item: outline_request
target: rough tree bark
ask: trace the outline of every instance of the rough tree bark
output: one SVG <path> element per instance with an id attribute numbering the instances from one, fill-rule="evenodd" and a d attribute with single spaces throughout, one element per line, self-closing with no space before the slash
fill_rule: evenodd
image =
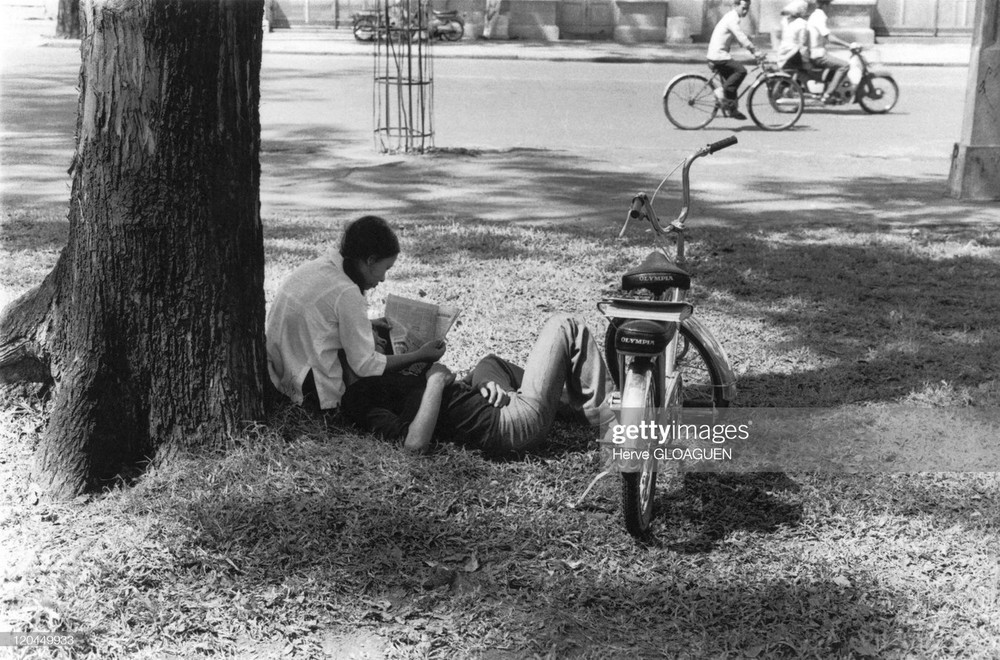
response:
<path id="1" fill-rule="evenodd" d="M 259 210 L 259 80 L 263 0 L 84 0 L 80 96 L 69 215 L 69 241 L 45 283 L 16 300 L 0 317 L 0 381 L 52 379 L 52 413 L 37 455 L 35 480 L 56 496 L 71 496 L 96 487 L 151 458 L 165 458 L 187 446 L 221 446 L 248 421 L 263 416 L 264 356 L 263 242 Z"/>
<path id="2" fill-rule="evenodd" d="M 80 6 L 81 0 L 59 0 L 57 11 L 56 32 L 57 36 L 68 39 L 77 39 L 81 37 L 80 14 Z"/>

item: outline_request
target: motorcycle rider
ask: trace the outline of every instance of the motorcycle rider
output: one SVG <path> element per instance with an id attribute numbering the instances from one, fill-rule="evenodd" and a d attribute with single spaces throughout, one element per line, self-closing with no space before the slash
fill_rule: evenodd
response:
<path id="1" fill-rule="evenodd" d="M 823 70 L 833 70 L 832 78 L 826 86 L 820 101 L 827 104 L 830 100 L 830 95 L 838 88 L 849 69 L 849 63 L 828 54 L 827 43 L 839 45 L 849 49 L 855 48 L 856 44 L 849 43 L 832 34 L 828 26 L 828 15 L 825 11 L 834 0 L 816 0 L 816 7 L 811 14 L 807 22 L 809 34 L 809 55 L 813 67 Z"/>
<path id="2" fill-rule="evenodd" d="M 714 90 L 724 115 L 740 120 L 745 120 L 746 116 L 741 113 L 737 106 L 737 90 L 747 74 L 744 65 L 734 61 L 730 52 L 733 41 L 737 41 L 757 58 L 762 57 L 740 26 L 740 22 L 749 12 L 751 0 L 732 0 L 733 9 L 723 15 L 713 30 L 708 48 L 707 56 L 709 67 L 721 77 L 722 87 Z"/>
<path id="3" fill-rule="evenodd" d="M 809 56 L 808 33 L 807 22 L 805 18 L 808 13 L 808 2 L 804 0 L 793 0 L 784 7 L 781 12 L 782 17 L 780 41 L 776 54 L 776 59 L 779 66 L 784 69 L 794 70 L 811 68 Z"/>

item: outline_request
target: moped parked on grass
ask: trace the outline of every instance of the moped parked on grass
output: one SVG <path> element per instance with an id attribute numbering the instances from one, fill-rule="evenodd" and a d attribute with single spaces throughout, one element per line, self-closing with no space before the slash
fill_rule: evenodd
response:
<path id="1" fill-rule="evenodd" d="M 652 251 L 643 262 L 622 275 L 620 293 L 601 301 L 598 308 L 610 320 L 605 340 L 605 356 L 618 390 L 611 395 L 611 408 L 616 411 L 618 428 L 640 428 L 644 426 L 682 423 L 686 408 L 690 419 L 694 408 L 702 408 L 701 414 L 714 415 L 714 409 L 728 407 L 737 394 L 735 376 L 722 346 L 693 315 L 694 307 L 686 299 L 692 278 L 683 268 L 685 261 L 685 225 L 690 207 L 689 169 L 695 160 L 738 143 L 734 136 L 708 145 L 688 156 L 683 163 L 682 176 L 683 207 L 676 219 L 664 228 L 654 212 L 651 198 L 643 192 L 634 196 L 619 237 L 623 236 L 630 219 L 646 220 L 662 243 L 661 249 Z M 613 465 L 623 476 L 622 495 L 624 522 L 628 532 L 639 539 L 648 536 L 654 516 L 654 498 L 659 465 L 656 442 L 652 438 L 642 437 L 629 448 L 638 459 L 626 459 Z M 614 470 L 609 469 L 594 479 L 587 491 L 602 477 Z M 673 257 L 669 247 L 670 237 L 674 239 Z"/>
<path id="2" fill-rule="evenodd" d="M 832 70 L 813 70 L 797 69 L 790 72 L 802 88 L 807 107 L 821 105 L 842 105 L 858 103 L 864 111 L 873 114 L 886 114 L 894 108 L 899 98 L 898 85 L 888 72 L 874 70 L 869 60 L 862 54 L 863 48 L 857 44 L 850 49 L 849 71 L 837 89 L 831 91 L 825 104 L 822 99 L 826 86 L 833 74 Z"/>

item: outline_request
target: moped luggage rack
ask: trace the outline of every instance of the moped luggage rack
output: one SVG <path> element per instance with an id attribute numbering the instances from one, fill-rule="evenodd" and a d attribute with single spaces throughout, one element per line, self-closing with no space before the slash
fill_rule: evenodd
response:
<path id="1" fill-rule="evenodd" d="M 607 316 L 625 319 L 633 318 L 638 319 L 648 319 L 658 321 L 679 323 L 693 314 L 693 307 L 691 303 L 683 302 L 634 299 L 618 298 L 610 298 L 600 301 L 597 305 L 600 311 Z"/>

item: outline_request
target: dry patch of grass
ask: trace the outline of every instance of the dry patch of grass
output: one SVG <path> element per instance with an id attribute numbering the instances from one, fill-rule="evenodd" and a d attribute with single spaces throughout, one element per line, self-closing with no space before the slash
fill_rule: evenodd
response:
<path id="1" fill-rule="evenodd" d="M 286 408 L 246 434 L 225 455 L 192 455 L 150 471 L 135 485 L 66 504 L 33 498 L 25 469 L 45 418 L 45 403 L 23 392 L 5 392 L 2 409 L 0 541 L 9 556 L 0 585 L 1 628 L 84 632 L 73 657 L 113 658 L 212 657 L 704 657 L 983 658 L 1000 656 L 1000 480 L 993 474 L 828 475 L 814 474 L 693 475 L 663 485 L 656 539 L 641 546 L 622 531 L 615 480 L 601 481 L 581 506 L 572 506 L 600 467 L 594 436 L 575 427 L 558 426 L 546 451 L 521 461 L 498 462 L 450 445 L 416 461 L 390 446 Z M 740 375 L 739 405 L 772 407 L 896 403 L 932 406 L 997 406 L 999 390 L 996 332 L 1000 241 L 987 232 L 974 241 L 938 232 L 759 231 L 721 226 L 698 230 L 690 250 L 699 312 L 724 343 Z M 373 306 L 389 291 L 454 302 L 465 308 L 445 361 L 461 370 L 487 351 L 522 360 L 545 314 L 557 311 L 578 314 L 603 331 L 594 303 L 623 269 L 648 250 L 639 230 L 619 244 L 608 229 L 477 224 L 447 216 L 398 219 L 405 252 Z M 267 219 L 268 291 L 293 267 L 339 233 L 337 222 L 297 217 Z M 25 657 L 70 657 L 70 650 L 20 649 Z M 4 287 L 19 289 L 23 282 L 5 274 Z M 25 219 L 25 236 L 40 231 Z"/>

